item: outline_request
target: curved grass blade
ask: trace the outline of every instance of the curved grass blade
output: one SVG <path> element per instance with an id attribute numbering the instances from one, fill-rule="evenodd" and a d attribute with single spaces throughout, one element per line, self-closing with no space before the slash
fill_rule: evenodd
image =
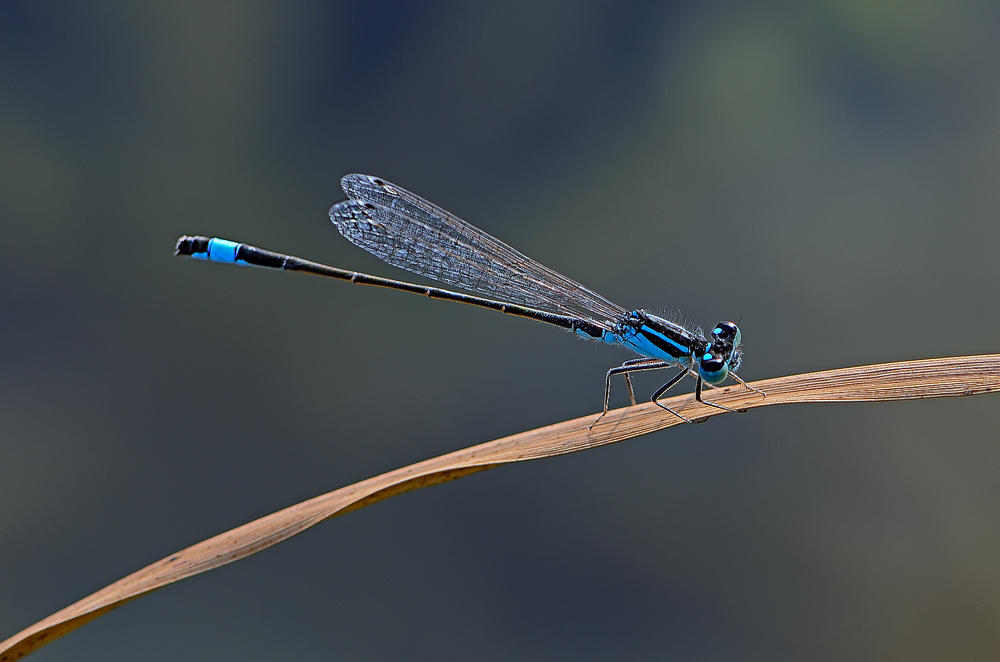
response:
<path id="1" fill-rule="evenodd" d="M 594 426 L 595 414 L 532 430 L 446 454 L 355 483 L 290 507 L 211 538 L 158 561 L 49 616 L 0 643 L 0 662 L 12 662 L 132 599 L 169 584 L 250 556 L 332 517 L 356 510 L 401 493 L 434 485 L 508 463 L 555 456 L 610 444 L 682 424 L 679 418 L 650 403 L 612 411 Z M 713 391 L 713 401 L 738 410 L 783 404 L 831 402 L 878 402 L 978 395 L 1000 391 L 1000 354 L 910 361 L 864 366 L 782 377 L 752 383 L 767 395 L 763 397 L 738 385 Z M 698 403 L 688 394 L 662 401 L 692 421 L 726 413 Z"/>

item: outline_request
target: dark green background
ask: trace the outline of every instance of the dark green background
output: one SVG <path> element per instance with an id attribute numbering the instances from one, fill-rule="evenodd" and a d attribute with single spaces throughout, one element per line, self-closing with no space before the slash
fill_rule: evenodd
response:
<path id="1" fill-rule="evenodd" d="M 536 323 L 449 303 L 289 274 L 202 264 L 170 256 L 177 234 L 213 234 L 388 277 L 405 276 L 344 241 L 325 217 L 345 172 L 375 173 L 418 193 L 625 306 L 681 312 L 701 325 L 741 318 L 748 380 L 874 362 L 999 351 L 1000 6 L 987 0 L 720 1 L 711 3 L 171 2 L 6 2 L 0 5 L 0 341 L 0 639 L 167 554 L 285 506 L 413 461 L 600 409 L 604 370 L 630 356 Z M 36 660 L 452 659 L 457 660 L 993 660 L 1000 657 L 1000 400 L 988 397 L 899 404 L 783 407 L 720 418 L 573 456 L 504 468 L 395 499 L 320 526 L 272 550 L 139 599 L 38 652 Z"/>

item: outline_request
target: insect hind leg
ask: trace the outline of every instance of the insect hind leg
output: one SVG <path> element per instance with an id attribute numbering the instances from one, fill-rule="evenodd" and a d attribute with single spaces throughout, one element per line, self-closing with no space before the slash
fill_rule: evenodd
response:
<path id="1" fill-rule="evenodd" d="M 607 414 L 609 410 L 611 383 L 613 376 L 620 374 L 624 375 L 628 389 L 631 403 L 633 405 L 637 404 L 635 399 L 634 392 L 629 375 L 633 372 L 664 369 L 673 365 L 661 360 L 649 358 L 639 358 L 626 361 L 620 366 L 610 369 L 606 376 L 606 385 L 603 409 L 602 413 L 595 422 L 591 425 L 591 429 Z"/>
<path id="2" fill-rule="evenodd" d="M 662 369 L 669 366 L 664 362 L 657 359 L 645 358 L 638 358 L 625 361 L 616 373 L 621 372 L 625 379 L 629 394 L 631 405 L 633 406 L 637 405 L 630 377 L 631 372 L 646 370 Z M 607 409 L 607 403 L 610 393 L 610 378 L 606 387 L 606 398 L 605 413 Z M 620 368 L 633 367 L 628 370 L 623 370 Z M 611 375 L 609 370 L 609 379 Z"/>

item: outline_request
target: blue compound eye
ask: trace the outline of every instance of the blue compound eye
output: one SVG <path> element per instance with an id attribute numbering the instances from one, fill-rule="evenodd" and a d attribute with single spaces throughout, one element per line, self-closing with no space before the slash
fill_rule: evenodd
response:
<path id="1" fill-rule="evenodd" d="M 719 355 L 728 357 L 730 360 L 730 369 L 735 369 L 737 364 L 734 359 L 738 354 L 738 349 L 741 343 L 741 334 L 739 329 L 735 323 L 723 321 L 717 324 L 713 329 L 711 334 L 712 342 L 709 346 L 708 351 Z"/>
<path id="2" fill-rule="evenodd" d="M 712 331 L 712 337 L 720 341 L 729 342 L 737 341 L 739 337 L 739 330 L 735 323 L 725 321 L 723 322 L 719 322 Z M 738 344 L 738 342 L 734 342 L 734 344 Z"/>
<path id="3" fill-rule="evenodd" d="M 723 382 L 728 377 L 729 371 L 729 362 L 721 357 L 709 355 L 705 355 L 699 363 L 699 374 L 704 381 L 712 385 L 717 385 Z"/>

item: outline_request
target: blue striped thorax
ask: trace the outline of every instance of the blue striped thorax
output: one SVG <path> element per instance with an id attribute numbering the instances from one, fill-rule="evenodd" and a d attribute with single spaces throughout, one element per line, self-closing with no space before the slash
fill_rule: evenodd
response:
<path id="1" fill-rule="evenodd" d="M 605 332 L 602 340 L 607 343 L 618 344 L 644 356 L 664 361 L 673 365 L 690 368 L 696 366 L 699 375 L 707 384 L 716 385 L 721 383 L 740 366 L 742 359 L 740 349 L 741 335 L 738 326 L 731 322 L 720 322 L 713 328 L 710 341 L 680 325 L 640 309 L 630 312 L 609 332 Z"/>
<path id="2" fill-rule="evenodd" d="M 680 325 L 642 310 L 635 310 L 625 316 L 614 328 L 613 341 L 642 355 L 682 366 L 690 366 L 696 355 L 705 349 L 707 344 L 703 338 Z"/>

